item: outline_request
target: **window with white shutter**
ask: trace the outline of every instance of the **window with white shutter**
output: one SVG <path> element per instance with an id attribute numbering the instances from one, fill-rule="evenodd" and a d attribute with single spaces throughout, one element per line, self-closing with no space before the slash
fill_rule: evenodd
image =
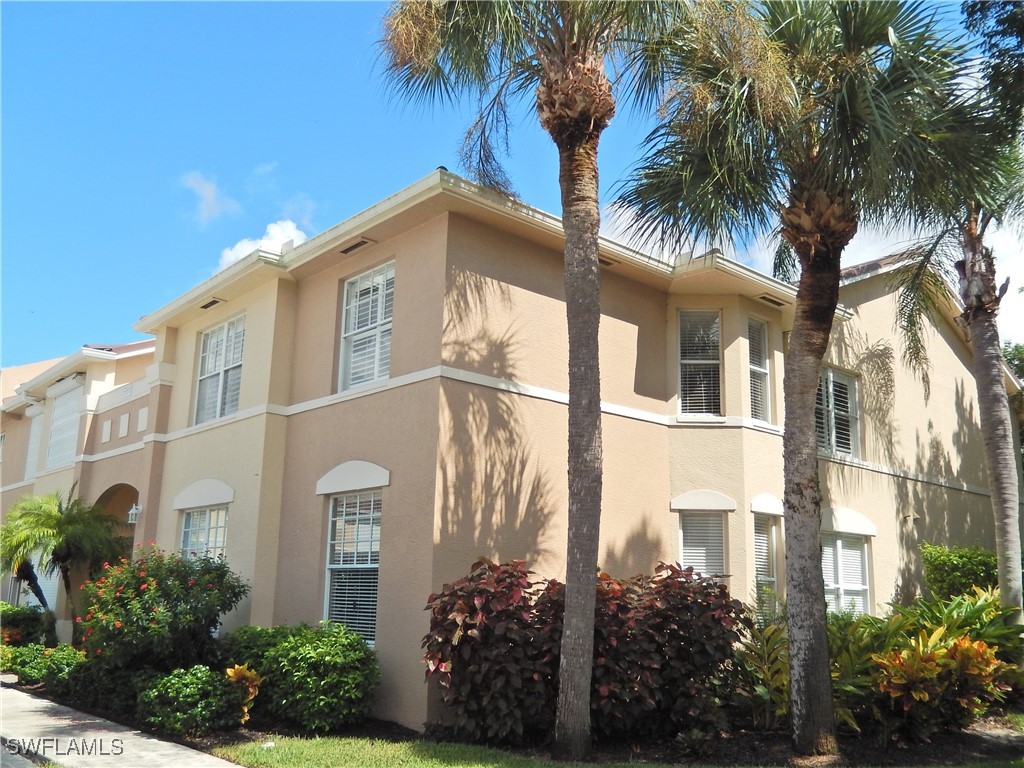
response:
<path id="1" fill-rule="evenodd" d="M 183 519 L 181 551 L 184 557 L 199 557 L 203 556 L 220 557 L 225 555 L 228 510 L 227 506 L 183 511 Z"/>
<path id="2" fill-rule="evenodd" d="M 395 266 L 393 262 L 381 266 L 346 282 L 344 294 L 341 378 L 340 389 L 346 389 L 387 377 L 389 373 L 390 362 Z"/>
<path id="3" fill-rule="evenodd" d="M 866 538 L 860 536 L 822 532 L 822 567 L 827 605 L 830 611 L 848 611 L 858 614 L 869 613 L 868 552 Z"/>
<path id="4" fill-rule="evenodd" d="M 82 404 L 82 386 L 58 396 L 54 399 L 45 465 L 47 469 L 53 468 L 71 463 L 74 459 L 77 446 Z"/>
<path id="5" fill-rule="evenodd" d="M 725 537 L 724 532 L 725 514 L 717 511 L 702 512 L 694 511 L 680 512 L 680 564 L 683 568 L 693 567 L 695 571 L 706 576 L 726 574 L 725 553 Z"/>
<path id="6" fill-rule="evenodd" d="M 754 539 L 755 573 L 758 610 L 767 614 L 774 614 L 778 609 L 779 592 L 778 573 L 779 518 L 770 515 L 754 514 Z"/>
<path id="7" fill-rule="evenodd" d="M 29 435 L 24 476 L 25 481 L 33 480 L 36 476 L 39 463 L 40 443 L 42 427 L 42 415 L 35 415 L 30 417 Z"/>
<path id="8" fill-rule="evenodd" d="M 748 337 L 750 384 L 751 418 L 763 421 L 769 421 L 769 382 L 767 336 L 767 327 L 765 322 L 752 318 L 748 318 Z"/>
<path id="9" fill-rule="evenodd" d="M 836 454 L 859 455 L 859 423 L 857 399 L 857 383 L 855 377 L 830 369 L 824 369 L 821 374 L 816 394 L 815 417 L 815 425 L 819 451 Z"/>
<path id="10" fill-rule="evenodd" d="M 344 624 L 361 635 L 371 644 L 375 642 L 376 628 L 382 499 L 381 491 L 377 489 L 343 494 L 332 497 L 330 507 L 327 571 L 328 576 L 326 618 Z"/>
<path id="11" fill-rule="evenodd" d="M 718 312 L 681 311 L 679 315 L 680 335 L 680 413 L 721 415 L 721 368 L 720 317 Z"/>
<path id="12" fill-rule="evenodd" d="M 201 336 L 196 395 L 195 425 L 236 413 L 239 405 L 245 330 L 245 316 L 242 315 L 205 332 Z"/>

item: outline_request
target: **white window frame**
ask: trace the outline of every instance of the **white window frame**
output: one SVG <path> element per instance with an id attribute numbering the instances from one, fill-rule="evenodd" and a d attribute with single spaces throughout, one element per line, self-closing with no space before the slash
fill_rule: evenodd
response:
<path id="1" fill-rule="evenodd" d="M 856 596 L 863 600 L 865 614 L 872 613 L 870 574 L 870 541 L 868 537 L 852 534 L 836 532 L 822 532 L 822 567 L 826 600 L 829 611 L 839 611 L 856 610 L 851 607 L 851 601 Z M 844 554 L 855 550 L 859 556 L 862 581 L 852 581 L 852 575 L 846 572 Z M 826 551 L 830 543 L 834 554 L 834 562 L 826 562 Z"/>
<path id="2" fill-rule="evenodd" d="M 723 416 L 722 396 L 723 390 L 722 342 L 721 334 L 722 324 L 721 313 L 716 310 L 680 310 L 678 318 L 679 384 L 678 388 L 679 398 L 679 414 L 683 416 L 702 415 Z M 685 326 L 688 320 L 713 319 L 716 334 L 714 356 L 708 355 L 685 356 L 684 344 L 687 334 Z M 708 395 L 696 391 L 689 395 L 684 391 L 689 373 L 698 376 L 702 370 L 716 379 L 715 385 L 718 391 L 718 401 L 711 407 L 707 404 L 697 408 L 688 407 L 690 402 L 710 399 Z"/>
<path id="3" fill-rule="evenodd" d="M 725 576 L 728 572 L 727 529 L 726 530 L 727 513 L 719 510 L 681 510 L 679 514 L 679 563 L 682 568 L 693 566 L 695 572 L 703 576 Z M 701 533 L 706 533 L 715 527 L 716 522 L 719 526 L 719 540 L 711 543 L 712 548 L 717 545 L 721 554 L 721 563 L 709 562 L 707 548 L 701 546 L 705 543 L 698 540 L 695 544 L 692 540 L 702 526 L 705 530 Z M 688 554 L 687 550 L 699 550 L 705 548 L 702 562 L 697 562 L 698 558 Z M 691 528 L 689 542 L 686 528 L 688 524 L 692 526 L 698 526 L 696 530 Z"/>
<path id="4" fill-rule="evenodd" d="M 751 418 L 760 421 L 771 422 L 771 405 L 769 367 L 768 326 L 766 322 L 754 317 L 748 317 L 748 348 L 750 399 L 750 406 Z M 755 333 L 758 338 L 761 351 L 760 359 L 755 358 Z M 759 399 L 754 397 L 759 383 L 762 395 Z"/>
<path id="5" fill-rule="evenodd" d="M 395 264 L 394 260 L 365 272 L 346 281 L 343 295 L 341 352 L 339 370 L 339 391 L 372 384 L 388 377 L 390 370 L 391 338 L 394 298 Z"/>
<path id="6" fill-rule="evenodd" d="M 239 406 L 244 352 L 245 323 L 246 317 L 243 313 L 203 332 L 199 338 L 197 353 L 194 420 L 195 425 L 225 417 L 237 412 Z M 204 387 L 210 387 L 215 398 L 210 410 L 203 395 Z"/>
<path id="7" fill-rule="evenodd" d="M 860 453 L 859 416 L 859 389 L 857 377 L 831 368 L 824 368 L 820 376 L 816 394 L 815 423 L 819 452 L 830 455 L 843 455 L 859 457 Z M 837 385 L 846 389 L 846 411 L 842 407 L 842 398 L 837 396 Z M 844 426 L 848 438 L 846 445 L 841 437 Z"/>
<path id="8" fill-rule="evenodd" d="M 324 620 L 341 622 L 360 635 L 373 646 L 376 639 L 379 591 L 380 535 L 383 504 L 382 489 L 372 488 L 336 494 L 329 498 Z M 353 599 L 350 609 L 336 610 L 339 604 L 348 602 L 348 595 L 352 595 L 360 601 Z"/>
<path id="9" fill-rule="evenodd" d="M 779 601 L 783 598 L 779 576 L 780 548 L 782 539 L 781 532 L 781 518 L 776 515 L 754 513 L 754 549 L 755 601 L 759 609 L 769 613 L 775 613 L 779 606 Z M 765 550 L 765 564 L 761 563 L 760 548 Z M 763 536 L 758 527 L 764 528 L 764 545 L 758 540 Z"/>
<path id="10" fill-rule="evenodd" d="M 30 481 L 35 479 L 39 468 L 39 462 L 40 446 L 43 418 L 40 412 L 29 416 L 29 432 L 24 475 L 24 481 Z"/>
<path id="11" fill-rule="evenodd" d="M 226 546 L 229 506 L 224 505 L 194 508 L 181 511 L 181 551 L 184 558 L 209 556 L 214 557 L 226 557 Z M 203 546 L 195 546 L 201 541 Z"/>

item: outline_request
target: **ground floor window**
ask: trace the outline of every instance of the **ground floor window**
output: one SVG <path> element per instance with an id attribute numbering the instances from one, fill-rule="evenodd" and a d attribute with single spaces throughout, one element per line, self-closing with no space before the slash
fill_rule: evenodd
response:
<path id="1" fill-rule="evenodd" d="M 683 568 L 692 567 L 702 575 L 721 575 L 726 573 L 725 554 L 725 536 L 724 531 L 725 513 L 716 511 L 703 512 L 699 511 L 686 511 L 680 513 L 680 564 Z"/>
<path id="2" fill-rule="evenodd" d="M 221 557 L 225 555 L 228 509 L 226 505 L 208 508 L 183 511 L 181 550 L 186 557 L 198 557 L 202 556 Z"/>
<path id="3" fill-rule="evenodd" d="M 330 504 L 327 574 L 328 580 L 326 618 L 344 624 L 361 635 L 372 644 L 375 640 L 376 628 L 382 499 L 381 491 L 377 489 L 332 496 Z"/>
<path id="4" fill-rule="evenodd" d="M 772 515 L 754 514 L 754 547 L 756 590 L 756 608 L 759 614 L 772 615 L 778 613 L 780 597 L 778 574 L 778 551 L 780 540 L 779 529 L 780 518 Z"/>
<path id="5" fill-rule="evenodd" d="M 868 549 L 867 538 L 860 536 L 836 533 L 822 532 L 822 567 L 827 605 L 830 611 L 848 611 L 858 614 L 869 613 Z"/>

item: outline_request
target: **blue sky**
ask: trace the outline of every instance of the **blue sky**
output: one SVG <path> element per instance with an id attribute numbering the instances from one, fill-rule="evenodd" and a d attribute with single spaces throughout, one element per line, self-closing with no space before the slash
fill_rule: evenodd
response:
<path id="1" fill-rule="evenodd" d="M 273 241 L 314 235 L 445 165 L 457 173 L 460 140 L 472 117 L 472 104 L 459 108 L 405 104 L 386 87 L 376 51 L 383 3 L 3 3 L 0 7 L 0 107 L 2 111 L 2 365 L 16 365 L 71 354 L 84 343 L 120 343 L 140 339 L 131 324 L 215 273 L 222 259 L 249 252 L 267 235 Z M 524 202 L 557 214 L 559 210 L 556 152 L 524 104 L 511 143 L 510 175 Z M 601 140 L 600 157 L 603 201 L 634 160 L 647 124 L 623 108 Z M 868 246 L 862 258 L 880 254 Z"/>

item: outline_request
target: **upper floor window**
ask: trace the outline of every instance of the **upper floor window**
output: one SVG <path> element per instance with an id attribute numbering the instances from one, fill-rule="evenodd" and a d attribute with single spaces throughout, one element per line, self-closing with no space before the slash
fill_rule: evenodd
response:
<path id="1" fill-rule="evenodd" d="M 340 388 L 344 389 L 388 377 L 390 361 L 395 267 L 393 262 L 376 268 L 348 281 L 345 286 L 344 297 L 341 376 Z"/>
<path id="2" fill-rule="evenodd" d="M 223 557 L 225 553 L 228 508 L 224 505 L 205 509 L 194 509 L 183 512 L 183 520 L 181 549 L 185 557 L 209 556 L 214 557 Z"/>
<path id="3" fill-rule="evenodd" d="M 679 314 L 680 330 L 680 413 L 722 415 L 721 386 L 720 317 L 718 312 L 694 311 L 684 311 Z"/>
<path id="4" fill-rule="evenodd" d="M 769 388 L 768 365 L 767 330 L 766 323 L 758 319 L 748 318 L 748 337 L 751 413 L 751 418 L 764 421 L 769 421 Z"/>
<path id="5" fill-rule="evenodd" d="M 239 401 L 246 317 L 242 315 L 203 333 L 201 340 L 197 385 L 195 425 L 235 413 L 238 409 Z"/>
<path id="6" fill-rule="evenodd" d="M 815 423 L 819 451 L 855 455 L 859 453 L 858 434 L 857 387 L 855 377 L 830 369 L 824 369 L 820 378 L 816 396 Z"/>
<path id="7" fill-rule="evenodd" d="M 363 636 L 370 643 L 375 642 L 382 503 L 382 490 L 376 489 L 338 495 L 331 499 L 327 566 L 328 582 L 326 618 L 346 625 Z"/>
<path id="8" fill-rule="evenodd" d="M 59 395 L 54 400 L 47 449 L 45 467 L 52 468 L 73 462 L 77 447 L 82 403 L 82 388 L 78 386 L 70 391 Z"/>

